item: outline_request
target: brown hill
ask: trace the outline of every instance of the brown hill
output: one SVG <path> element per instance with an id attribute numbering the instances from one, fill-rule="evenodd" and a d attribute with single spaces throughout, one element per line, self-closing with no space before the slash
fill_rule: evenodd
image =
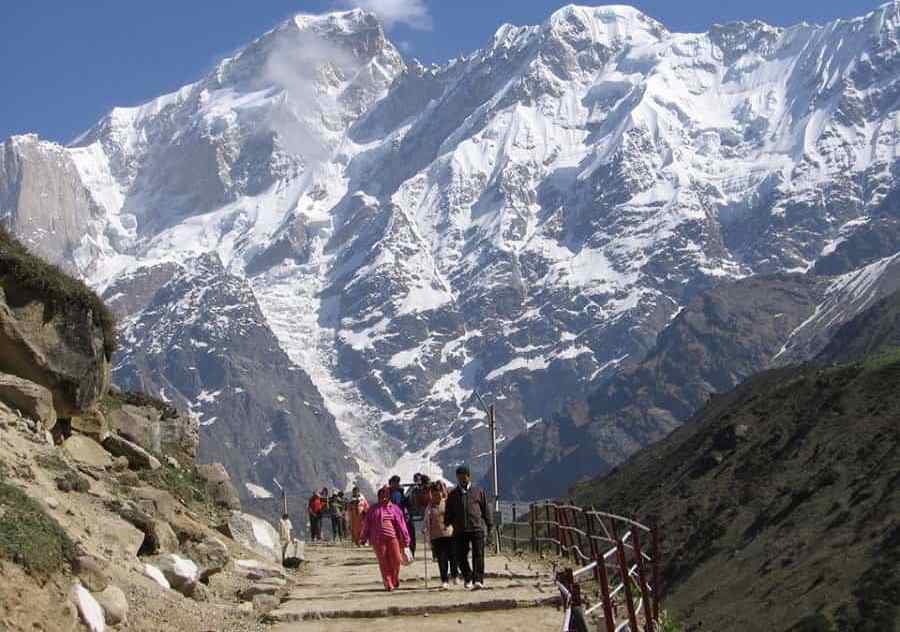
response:
<path id="1" fill-rule="evenodd" d="M 728 394 L 716 396 L 688 423 L 603 478 L 573 488 L 574 500 L 644 517 L 657 515 L 664 526 L 666 604 L 682 617 L 686 630 L 782 631 L 795 630 L 887 632 L 898 629 L 900 594 L 900 454 L 900 349 L 870 340 L 873 330 L 880 341 L 896 339 L 900 297 L 895 293 L 846 325 L 823 356 L 824 360 L 840 359 L 844 365 L 811 365 L 774 370 L 753 377 Z M 869 353 L 861 359 L 852 353 Z"/>

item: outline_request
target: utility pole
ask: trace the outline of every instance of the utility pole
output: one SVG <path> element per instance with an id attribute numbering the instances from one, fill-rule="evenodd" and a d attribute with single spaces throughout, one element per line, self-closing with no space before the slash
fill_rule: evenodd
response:
<path id="1" fill-rule="evenodd" d="M 501 553 L 500 530 L 499 520 L 500 516 L 499 486 L 499 482 L 497 462 L 497 445 L 495 405 L 486 406 L 480 394 L 476 390 L 475 394 L 488 416 L 489 429 L 491 437 L 492 476 L 494 503 L 494 516 L 495 526 L 494 533 L 495 549 L 497 554 Z"/>

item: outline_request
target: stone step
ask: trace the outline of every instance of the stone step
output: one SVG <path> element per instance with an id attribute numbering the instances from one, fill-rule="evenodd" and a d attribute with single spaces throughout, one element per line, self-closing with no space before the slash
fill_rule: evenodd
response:
<path id="1" fill-rule="evenodd" d="M 500 611 L 558 605 L 560 600 L 559 595 L 542 597 L 518 598 L 496 598 L 470 602 L 446 604 L 406 605 L 385 606 L 374 608 L 322 609 L 311 609 L 307 604 L 300 608 L 292 608 L 290 602 L 269 613 L 265 619 L 270 623 L 284 623 L 331 619 L 374 619 L 404 616 L 416 616 L 457 613 Z"/>

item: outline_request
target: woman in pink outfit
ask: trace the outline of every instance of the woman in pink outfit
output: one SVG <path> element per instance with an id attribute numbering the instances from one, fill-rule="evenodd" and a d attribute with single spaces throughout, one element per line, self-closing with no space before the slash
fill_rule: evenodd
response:
<path id="1" fill-rule="evenodd" d="M 402 510 L 390 501 L 390 490 L 387 486 L 378 491 L 378 504 L 367 512 L 361 536 L 362 544 L 370 541 L 377 557 L 385 588 L 389 592 L 395 590 L 399 585 L 399 573 L 402 562 L 402 552 L 404 548 L 409 546 L 410 538 L 406 525 Z"/>

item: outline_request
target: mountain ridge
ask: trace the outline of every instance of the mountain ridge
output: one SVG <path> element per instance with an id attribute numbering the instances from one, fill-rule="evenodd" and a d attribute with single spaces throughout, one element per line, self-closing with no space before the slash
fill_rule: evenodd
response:
<path id="1" fill-rule="evenodd" d="M 598 382 L 637 365 L 655 345 L 657 335 L 694 296 L 724 282 L 752 275 L 807 271 L 828 256 L 855 246 L 854 238 L 894 195 L 893 95 L 900 83 L 891 61 L 897 53 L 900 5 L 891 2 L 859 18 L 779 29 L 759 23 L 717 26 L 701 34 L 672 33 L 634 9 L 565 7 L 534 27 L 502 26 L 483 48 L 440 67 L 405 61 L 372 15 L 362 12 L 287 20 L 223 62 L 207 77 L 138 108 L 114 111 L 69 149 L 53 149 L 69 167 L 45 168 L 40 154 L 50 150 L 33 138 L 6 141 L 0 166 L 0 216 L 26 242 L 39 250 L 55 216 L 77 217 L 87 226 L 80 240 L 72 234 L 45 254 L 107 292 L 122 278 L 162 279 L 160 266 L 183 264 L 215 251 L 227 274 L 246 279 L 266 322 L 290 361 L 309 375 L 365 478 L 378 479 L 390 470 L 439 474 L 463 459 L 485 472 L 489 438 L 474 390 L 490 393 L 498 406 L 501 443 L 548 423 L 563 405 L 588 398 Z M 17 173 L 57 187 L 55 209 L 46 210 Z M 893 254 L 890 239 L 875 248 L 877 255 Z"/>

